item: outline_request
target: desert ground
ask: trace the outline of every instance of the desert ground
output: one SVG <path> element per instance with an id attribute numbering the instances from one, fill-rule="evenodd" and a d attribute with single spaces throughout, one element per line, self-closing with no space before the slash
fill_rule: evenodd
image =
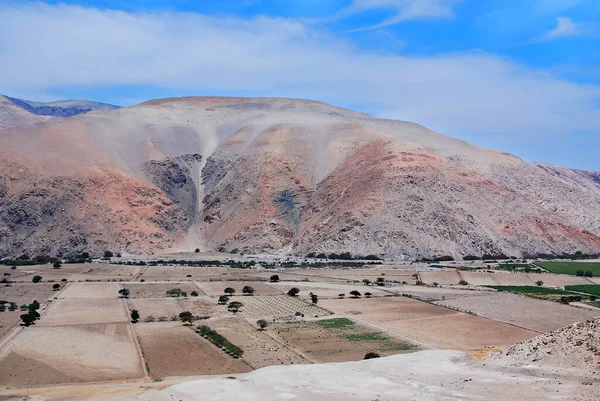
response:
<path id="1" fill-rule="evenodd" d="M 578 370 L 579 362 L 590 360 L 580 352 L 568 378 L 541 374 L 541 370 L 527 370 L 531 363 L 522 345 L 563 327 L 600 317 L 600 309 L 588 297 L 571 304 L 561 303 L 558 295 L 547 296 L 545 292 L 560 291 L 570 295 L 584 295 L 566 291 L 564 286 L 593 283 L 587 278 L 559 274 L 510 272 L 485 268 L 479 270 L 433 269 L 424 264 L 371 266 L 364 268 L 252 268 L 128 265 L 97 262 L 53 268 L 47 265 L 23 266 L 11 270 L 11 280 L 0 287 L 0 299 L 21 307 L 38 300 L 40 318 L 31 327 L 20 324 L 21 309 L 0 311 L 0 398 L 34 395 L 40 399 L 123 399 L 164 400 L 178 396 L 182 399 L 200 399 L 200 394 L 213 399 L 251 399 L 268 391 L 288 391 L 299 399 L 326 399 L 319 395 L 335 390 L 337 399 L 360 399 L 366 393 L 382 399 L 413 399 L 417 387 L 425 399 L 478 399 L 475 394 L 485 394 L 487 399 L 502 399 L 504 393 L 519 399 L 540 399 L 551 393 L 561 400 L 582 399 L 591 391 L 600 391 L 600 379 L 594 369 Z M 284 378 L 275 390 L 263 383 L 274 373 Z M 228 287 L 235 289 L 226 302 L 219 302 Z M 199 326 L 207 326 L 215 335 L 208 336 L 200 334 Z M 543 386 L 542 394 L 527 388 L 527 383 Z M 367 353 L 376 353 L 382 358 L 362 362 Z M 190 322 L 181 322 L 180 313 L 190 312 Z M 499 292 L 495 286 L 505 285 L 513 292 Z M 253 287 L 253 295 L 242 294 L 243 287 Z M 488 377 L 486 385 L 475 383 L 477 377 Z M 554 360 L 540 368 L 552 372 Z M 356 374 L 363 378 L 364 384 L 350 380 Z M 333 382 L 319 377 L 330 371 Z M 230 310 L 231 303 L 240 302 L 239 310 Z M 136 309 L 139 319 L 134 322 L 130 313 Z M 299 289 L 296 297 L 287 294 L 292 288 Z M 31 282 L 36 274 L 43 278 L 38 283 Z M 529 288 L 536 290 L 536 294 L 524 293 Z M 266 327 L 257 326 L 264 319 Z"/>

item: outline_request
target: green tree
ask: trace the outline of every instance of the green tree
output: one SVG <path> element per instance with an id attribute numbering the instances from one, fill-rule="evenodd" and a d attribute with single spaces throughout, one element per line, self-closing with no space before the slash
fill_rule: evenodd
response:
<path id="1" fill-rule="evenodd" d="M 234 288 L 230 287 L 228 287 L 224 289 L 224 293 L 227 294 L 232 295 L 236 292 Z"/>
<path id="2" fill-rule="evenodd" d="M 366 293 L 364 294 L 366 298 L 370 298 L 372 297 L 372 293 L 368 292 L 364 292 Z"/>
<path id="3" fill-rule="evenodd" d="M 350 292 L 350 296 L 351 294 L 353 298 L 359 298 L 361 297 L 361 293 L 359 291 L 355 290 L 354 290 Z"/>
<path id="4" fill-rule="evenodd" d="M 140 318 L 139 312 L 137 310 L 133 309 L 130 314 L 131 319 L 132 323 L 137 323 Z"/>
<path id="5" fill-rule="evenodd" d="M 35 300 L 30 304 L 28 306 L 28 310 L 38 310 L 40 307 L 40 303 L 36 300 Z"/>
<path id="6" fill-rule="evenodd" d="M 32 278 L 32 282 L 35 283 L 37 283 L 41 281 L 42 280 L 42 276 L 36 275 Z"/>
<path id="7" fill-rule="evenodd" d="M 300 290 L 298 288 L 294 287 L 290 289 L 287 294 L 290 296 L 295 297 L 299 294 Z"/>
<path id="8" fill-rule="evenodd" d="M 112 258 L 113 256 L 113 252 L 109 250 L 106 250 L 103 255 L 104 255 L 105 258 Z"/>
<path id="9" fill-rule="evenodd" d="M 53 268 L 56 269 L 60 269 L 61 267 L 61 263 L 57 261 L 58 262 L 54 262 L 53 264 Z"/>
<path id="10" fill-rule="evenodd" d="M 26 311 L 28 310 L 28 306 L 25 304 L 23 304 L 19 306 L 19 310 L 22 311 Z"/>
<path id="11" fill-rule="evenodd" d="M 228 309 L 229 311 L 235 314 L 239 312 L 239 311 L 243 306 L 244 305 L 240 302 L 238 301 L 234 301 L 230 303 L 229 302 Z"/>
<path id="12" fill-rule="evenodd" d="M 17 304 L 14 302 L 10 302 L 10 304 L 8 310 L 11 311 L 15 311 L 17 308 Z"/>
<path id="13" fill-rule="evenodd" d="M 261 319 L 257 321 L 257 324 L 260 329 L 260 330 L 264 330 L 268 325 L 268 322 L 266 321 L 267 320 Z"/>
<path id="14" fill-rule="evenodd" d="M 363 280 L 364 285 L 368 286 L 371 285 L 371 280 L 367 279 L 363 279 L 362 282 Z"/>
<path id="15" fill-rule="evenodd" d="M 593 275 L 592 271 L 585 271 L 584 276 L 587 277 L 592 277 Z"/>
<path id="16" fill-rule="evenodd" d="M 198 297 L 198 295 L 199 295 L 197 291 L 193 291 L 189 294 L 193 297 Z"/>
<path id="17" fill-rule="evenodd" d="M 0 303 L 0 312 L 4 312 L 6 311 L 6 307 L 4 303 Z"/>
<path id="18" fill-rule="evenodd" d="M 185 323 L 191 324 L 193 320 L 193 315 L 192 313 L 188 311 L 184 311 L 179 314 L 179 317 L 182 322 Z"/>
<path id="19" fill-rule="evenodd" d="M 242 290 L 242 294 L 243 293 L 247 295 L 253 295 L 255 291 L 253 287 L 249 286 L 244 286 Z"/>
<path id="20" fill-rule="evenodd" d="M 318 296 L 315 294 L 311 292 L 310 295 L 311 301 L 315 306 L 318 302 Z"/>
<path id="21" fill-rule="evenodd" d="M 118 293 L 122 298 L 128 298 L 130 294 L 130 290 L 126 288 L 123 288 L 119 290 Z"/>
<path id="22" fill-rule="evenodd" d="M 56 283 L 58 284 L 54 284 L 53 286 L 53 290 L 55 291 L 58 291 L 60 288 L 60 284 Z"/>
<path id="23" fill-rule="evenodd" d="M 270 282 L 279 282 L 280 280 L 279 275 L 275 274 L 270 277 Z"/>
<path id="24" fill-rule="evenodd" d="M 23 322 L 23 323 L 25 326 L 29 326 L 37 319 L 30 314 L 28 313 L 26 314 L 21 314 L 20 317 Z"/>
<path id="25" fill-rule="evenodd" d="M 225 295 L 221 295 L 218 300 L 218 304 L 223 305 L 227 304 L 228 303 L 230 298 L 229 297 Z"/>

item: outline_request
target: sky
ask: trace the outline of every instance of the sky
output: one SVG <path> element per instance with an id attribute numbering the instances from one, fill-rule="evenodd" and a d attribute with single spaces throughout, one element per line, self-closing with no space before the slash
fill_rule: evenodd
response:
<path id="1" fill-rule="evenodd" d="M 600 171 L 600 1 L 596 0 L 119 0 L 78 0 L 48 1 L 0 0 L 0 93 L 30 100 L 88 99 L 125 106 L 156 98 L 180 96 L 268 96 L 312 99 L 378 116 L 416 122 L 436 131 L 482 146 L 508 151 L 525 160 Z"/>

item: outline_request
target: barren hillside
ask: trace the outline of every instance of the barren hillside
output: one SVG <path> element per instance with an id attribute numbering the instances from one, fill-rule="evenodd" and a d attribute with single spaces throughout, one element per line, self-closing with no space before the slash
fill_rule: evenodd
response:
<path id="1" fill-rule="evenodd" d="M 539 252 L 600 252 L 600 186 L 597 174 L 526 163 L 509 154 L 477 147 L 407 122 L 380 119 L 312 101 L 285 99 L 210 98 L 182 98 L 152 101 L 128 108 L 92 112 L 58 121 L 0 130 L 0 255 L 22 253 L 67 253 L 85 250 L 99 253 L 107 248 L 124 252 L 207 249 L 247 252 L 278 252 L 304 254 L 313 251 L 348 251 L 354 254 L 377 254 L 398 259 L 418 256 L 483 254 L 500 252 L 511 255 Z"/>

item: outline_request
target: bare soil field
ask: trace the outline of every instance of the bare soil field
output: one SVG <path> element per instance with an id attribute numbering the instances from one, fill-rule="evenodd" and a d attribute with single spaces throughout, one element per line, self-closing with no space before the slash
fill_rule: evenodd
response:
<path id="1" fill-rule="evenodd" d="M 484 318 L 450 310 L 445 308 L 404 297 L 395 297 L 379 299 L 365 299 L 323 300 L 322 306 L 337 313 L 349 313 L 353 319 L 370 323 L 404 337 L 434 348 L 469 350 L 477 349 L 489 346 L 507 346 L 534 337 L 537 333 L 532 331 Z"/>
<path id="2" fill-rule="evenodd" d="M 495 273 L 481 272 L 463 271 L 459 273 L 463 280 L 467 282 L 471 285 L 481 286 L 492 285 L 499 285 L 495 279 Z"/>
<path id="3" fill-rule="evenodd" d="M 207 296 L 201 296 L 197 297 L 179 298 L 178 297 L 177 302 L 180 308 L 184 311 L 189 311 L 198 316 L 209 316 L 213 317 L 217 316 L 230 315 L 231 313 L 227 311 L 227 307 L 218 305 L 217 304 L 216 300 Z M 245 304 L 245 297 L 243 301 Z"/>
<path id="4" fill-rule="evenodd" d="M 580 285 L 593 284 L 592 278 L 588 278 L 568 275 L 550 274 L 541 273 L 537 274 L 532 274 L 528 274 L 530 279 L 535 282 L 539 280 L 543 281 L 544 286 L 551 287 L 563 287 L 567 285 Z"/>
<path id="5" fill-rule="evenodd" d="M 329 268 L 293 270 L 295 276 L 307 277 L 312 281 L 329 282 L 327 281 L 345 283 L 351 282 L 354 283 L 362 283 L 362 279 L 368 279 L 374 281 L 379 277 L 383 277 L 386 281 L 393 282 L 401 282 L 405 281 L 413 285 L 417 280 L 413 277 L 414 272 L 410 271 L 380 267 L 375 268 L 356 269 L 346 268 Z M 299 277 L 292 280 L 300 281 Z"/>
<path id="6" fill-rule="evenodd" d="M 437 283 L 441 285 L 448 285 L 457 284 L 461 279 L 457 272 L 458 271 L 441 271 L 437 272 L 420 272 L 419 276 L 422 282 L 431 286 L 433 283 Z"/>
<path id="7" fill-rule="evenodd" d="M 514 272 L 508 272 L 496 271 L 494 274 L 494 278 L 498 285 L 507 286 L 535 286 L 535 280 L 531 278 L 528 274 L 524 273 Z"/>
<path id="8" fill-rule="evenodd" d="M 299 350 L 318 362 L 335 362 L 356 361 L 364 359 L 365 353 L 374 352 L 384 356 L 411 351 L 417 349 L 413 345 L 401 341 L 394 337 L 344 318 L 338 318 L 311 322 L 280 323 L 272 326 L 268 329 L 291 347 Z"/>
<path id="9" fill-rule="evenodd" d="M 590 319 L 600 316 L 600 310 L 596 311 L 578 308 L 549 301 L 535 299 L 515 294 L 492 292 L 473 297 L 468 297 L 436 302 L 441 305 L 459 309 L 463 311 L 469 311 L 491 319 L 509 323 L 532 330 L 543 332 L 555 330 L 573 323 Z"/>
<path id="10" fill-rule="evenodd" d="M 29 283 L 27 284 L 13 283 L 8 286 L 0 286 L 0 299 L 5 301 L 18 303 L 16 305 L 29 304 L 34 300 L 36 300 L 41 303 L 47 300 L 55 293 L 52 288 L 52 283 L 35 283 L 37 284 Z"/>
<path id="11" fill-rule="evenodd" d="M 64 299 L 90 299 L 113 298 L 118 298 L 119 296 L 118 292 L 122 287 L 116 283 L 70 283 L 68 287 L 61 292 L 59 298 Z"/>
<path id="12" fill-rule="evenodd" d="M 163 298 L 168 297 L 166 293 L 169 290 L 179 288 L 189 296 L 192 291 L 196 291 L 199 295 L 205 295 L 200 288 L 199 288 L 191 282 L 172 282 L 167 283 L 123 283 L 121 286 L 130 290 L 130 298 Z"/>
<path id="13" fill-rule="evenodd" d="M 235 269 L 230 269 L 215 267 L 195 267 L 173 266 L 146 266 L 140 276 L 147 281 L 182 281 L 205 280 L 209 280 L 212 278 L 218 279 L 224 275 L 231 274 L 229 271 Z"/>
<path id="14" fill-rule="evenodd" d="M 46 326 L 61 325 L 92 324 L 93 323 L 109 323 L 128 322 L 129 319 L 123 299 L 97 299 L 92 298 L 88 299 L 59 299 L 52 302 L 42 316 L 38 324 Z"/>
<path id="15" fill-rule="evenodd" d="M 246 297 L 238 299 L 245 305 L 241 309 L 241 314 L 249 318 L 269 318 L 286 317 L 299 312 L 303 314 L 307 317 L 317 317 L 329 315 L 331 313 L 318 306 L 312 305 L 296 297 L 292 297 L 287 295 L 275 295 L 273 296 L 258 296 Z"/>
<path id="16" fill-rule="evenodd" d="M 137 309 L 140 315 L 140 321 L 144 321 L 148 316 L 152 316 L 156 318 L 165 317 L 170 319 L 173 316 L 178 316 L 183 310 L 180 306 L 177 299 L 173 298 L 166 298 L 162 299 L 152 298 L 140 298 L 138 299 L 131 299 L 127 301 L 130 307 L 129 309 Z"/>
<path id="17" fill-rule="evenodd" d="M 210 327 L 224 336 L 234 344 L 238 346 L 244 351 L 243 358 L 246 361 L 254 368 L 259 368 L 267 366 L 309 363 L 307 360 L 291 349 L 279 343 L 264 331 L 260 331 L 257 326 L 242 319 L 236 316 L 218 319 L 209 323 Z"/>
<path id="18" fill-rule="evenodd" d="M 428 298 L 434 300 L 452 299 L 456 298 L 473 296 L 487 292 L 485 291 L 480 291 L 464 288 L 460 286 L 452 287 L 441 287 L 419 286 L 397 285 L 386 289 L 387 291 L 398 295 L 409 294 L 414 296 Z"/>
<path id="19" fill-rule="evenodd" d="M 139 274 L 144 266 L 129 266 L 125 265 L 103 264 L 90 264 L 89 267 L 90 267 L 86 273 L 91 276 L 102 276 L 121 277 L 121 276 L 125 279 L 131 279 L 131 277 Z"/>
<path id="20" fill-rule="evenodd" d="M 243 295 L 242 290 L 244 286 L 251 286 L 255 291 L 254 295 L 276 295 L 281 294 L 280 290 L 261 282 L 215 281 L 211 282 L 196 282 L 196 284 L 206 295 L 215 296 L 224 295 L 224 288 L 230 287 L 235 289 L 235 295 Z"/>
<path id="21" fill-rule="evenodd" d="M 144 377 L 144 372 L 132 332 L 129 324 L 101 324 L 91 325 L 48 327 L 34 326 L 24 329 L 9 343 L 0 360 L 0 384 L 4 387 L 28 387 L 66 383 L 114 380 L 124 380 Z"/>
<path id="22" fill-rule="evenodd" d="M 350 296 L 350 291 L 356 290 L 363 294 L 366 292 L 370 292 L 375 296 L 384 296 L 390 294 L 380 289 L 386 287 L 369 286 L 365 286 L 362 282 L 354 284 L 336 283 L 318 282 L 280 282 L 278 283 L 271 283 L 272 286 L 279 289 L 282 293 L 287 293 L 291 288 L 295 287 L 300 290 L 299 296 L 303 299 L 310 299 L 309 293 L 312 292 L 321 298 L 329 298 L 338 297 L 338 295 L 343 293 L 346 296 Z"/>
<path id="23" fill-rule="evenodd" d="M 21 322 L 20 316 L 23 312 L 18 311 L 0 313 L 0 340 L 14 327 Z"/>
<path id="24" fill-rule="evenodd" d="M 209 375 L 250 372 L 251 367 L 239 359 L 234 359 L 227 354 L 217 348 L 207 340 L 179 322 L 169 322 L 167 323 L 138 323 L 135 327 L 151 377 L 156 378 L 162 378 L 170 376 L 197 375 Z"/>

